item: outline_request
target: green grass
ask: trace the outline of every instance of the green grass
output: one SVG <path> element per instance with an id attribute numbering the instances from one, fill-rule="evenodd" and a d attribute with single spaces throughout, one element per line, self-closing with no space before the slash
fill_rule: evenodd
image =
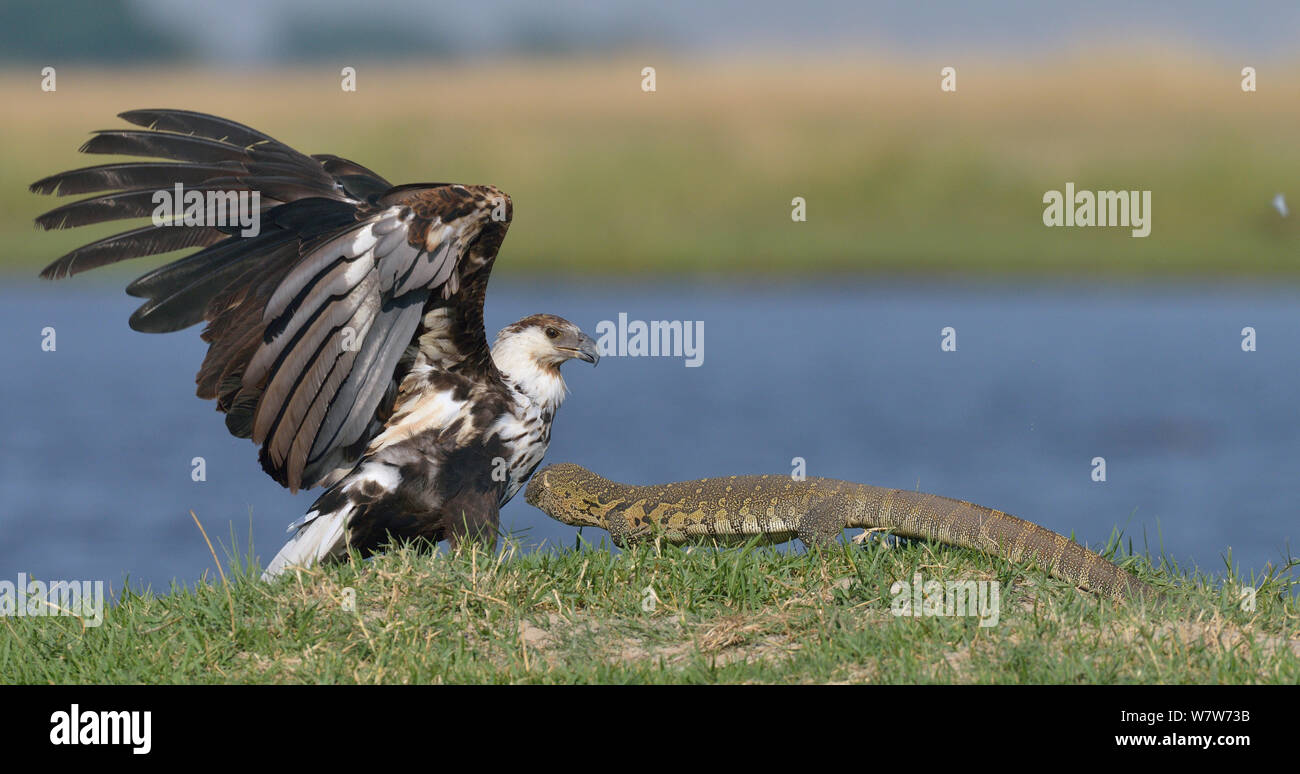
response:
<path id="1" fill-rule="evenodd" d="M 738 682 L 1011 683 L 1300 683 L 1300 625 L 1292 566 L 1256 579 L 1257 609 L 1248 613 L 1238 602 L 1240 579 L 1230 567 L 1226 581 L 1138 557 L 1119 560 L 1144 579 L 1168 589 L 1165 603 L 1116 605 L 1029 569 L 967 551 L 917 542 L 870 542 L 804 555 L 756 547 L 720 551 L 647 546 L 616 554 L 588 543 L 571 550 L 523 554 L 510 545 L 494 556 L 477 548 L 432 554 L 404 548 L 365 562 L 335 564 L 264 585 L 245 561 L 232 562 L 228 591 L 219 579 L 163 594 L 127 592 L 97 628 L 83 628 L 76 618 L 4 618 L 0 631 L 0 679 L 14 683 L 726 683 Z M 890 613 L 890 585 L 919 571 L 928 579 L 997 580 L 1002 588 L 1000 621 L 984 628 L 974 618 L 896 617 Z M 652 612 L 642 608 L 648 586 L 658 598 Z"/>

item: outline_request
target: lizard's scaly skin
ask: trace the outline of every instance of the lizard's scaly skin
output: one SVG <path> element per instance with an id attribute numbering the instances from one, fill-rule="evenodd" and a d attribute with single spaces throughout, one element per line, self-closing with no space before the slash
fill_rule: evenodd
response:
<path id="1" fill-rule="evenodd" d="M 833 543 L 845 527 L 884 528 L 901 537 L 926 539 L 985 552 L 1017 562 L 1030 561 L 1054 576 L 1120 600 L 1151 592 L 1151 588 L 1117 566 L 1058 533 L 994 509 L 941 496 L 822 478 L 797 481 L 781 475 L 733 476 L 636 487 L 611 481 L 573 463 L 548 466 L 534 475 L 526 490 L 526 501 L 565 524 L 606 528 L 617 546 L 658 538 L 670 543 L 717 541 L 723 543 L 743 542 L 761 535 L 776 543 L 796 537 L 811 546 Z"/>

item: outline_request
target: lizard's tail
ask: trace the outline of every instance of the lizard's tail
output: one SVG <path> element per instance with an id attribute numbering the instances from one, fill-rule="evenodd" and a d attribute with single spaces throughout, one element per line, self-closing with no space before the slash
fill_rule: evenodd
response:
<path id="1" fill-rule="evenodd" d="M 1053 576 L 1118 599 L 1155 596 L 1155 589 L 1119 567 L 1060 534 L 1003 512 L 968 502 L 917 492 L 861 485 L 862 489 L 853 499 L 847 526 L 870 528 L 886 528 L 893 534 L 904 537 L 926 539 L 994 554 L 1016 562 L 1029 561 Z"/>

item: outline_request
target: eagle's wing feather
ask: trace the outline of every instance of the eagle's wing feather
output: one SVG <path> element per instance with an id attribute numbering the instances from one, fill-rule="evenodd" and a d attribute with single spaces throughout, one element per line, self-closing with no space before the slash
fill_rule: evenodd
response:
<path id="1" fill-rule="evenodd" d="M 142 212 L 144 200 L 158 190 L 169 190 L 178 183 L 188 190 L 260 191 L 263 212 L 284 203 L 314 196 L 355 204 L 365 201 L 353 196 L 346 183 L 329 172 L 325 161 L 305 155 L 262 133 L 232 121 L 192 111 L 166 110 L 135 110 L 119 114 L 120 118 L 147 129 L 98 131 L 80 150 L 87 153 L 132 155 L 173 160 L 168 162 L 132 162 L 81 168 L 43 178 L 30 186 L 31 192 L 64 195 L 113 191 L 114 195 L 94 197 L 61 207 L 36 219 L 41 228 L 63 228 L 148 215 L 154 207 Z M 223 233 L 215 229 L 149 225 L 72 251 L 47 267 L 41 276 L 59 278 L 125 259 L 218 242 Z M 365 185 L 353 181 L 351 188 L 389 189 L 390 183 L 365 168 L 334 156 L 331 163 L 355 180 L 365 178 Z M 186 238 L 189 244 L 174 244 Z"/>
<path id="2" fill-rule="evenodd" d="M 41 276 L 58 278 L 130 258 L 198 246 L 204 249 L 144 274 L 126 289 L 147 300 L 130 319 L 133 329 L 161 333 L 208 321 L 202 337 L 210 346 L 197 378 L 199 397 L 215 398 L 231 432 L 260 444 L 263 468 L 291 490 L 325 483 L 355 462 L 392 411 L 392 397 L 418 352 L 433 366 L 499 382 L 482 327 L 483 294 L 492 263 L 509 222 L 509 198 L 490 186 L 428 184 L 395 186 L 359 164 L 331 155 L 307 156 L 255 130 L 218 117 L 185 111 L 146 110 L 123 113 L 121 117 L 147 129 L 98 132 L 81 150 L 164 158 L 172 161 L 103 165 L 53 175 L 31 185 L 34 192 L 102 194 L 48 212 L 36 220 L 44 228 L 63 228 L 149 215 L 154 190 L 253 191 L 261 193 L 260 232 L 245 237 L 236 228 L 145 226 L 76 249 L 48 266 Z"/>

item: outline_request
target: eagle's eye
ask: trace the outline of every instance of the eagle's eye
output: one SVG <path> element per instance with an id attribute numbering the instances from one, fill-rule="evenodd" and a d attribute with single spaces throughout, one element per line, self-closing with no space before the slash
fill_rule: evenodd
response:
<path id="1" fill-rule="evenodd" d="M 552 327 L 545 327 L 545 334 L 548 338 L 553 339 L 557 338 L 559 336 L 559 332 L 556 328 Z"/>

